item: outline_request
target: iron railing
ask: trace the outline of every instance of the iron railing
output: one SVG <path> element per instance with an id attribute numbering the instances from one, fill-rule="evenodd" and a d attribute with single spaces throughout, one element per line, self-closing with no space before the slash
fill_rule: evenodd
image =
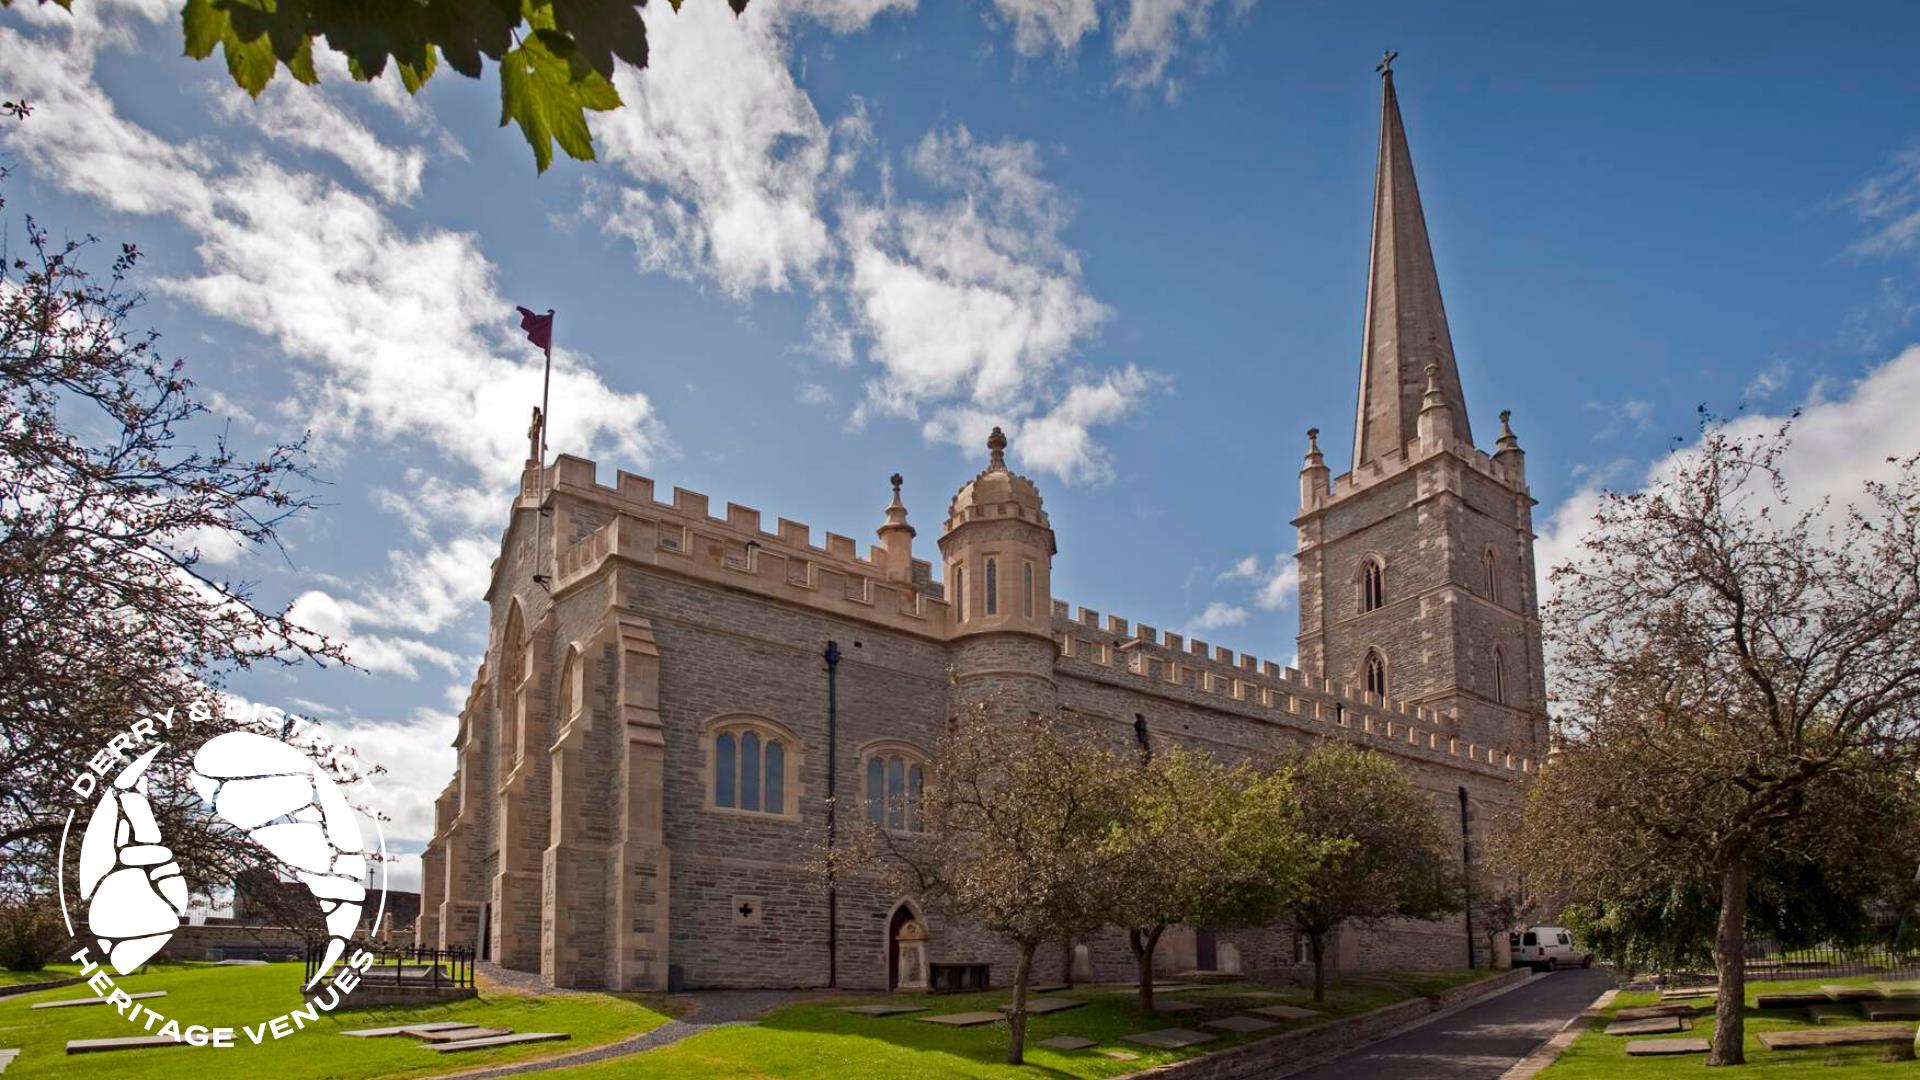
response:
<path id="1" fill-rule="evenodd" d="M 361 984 L 386 989 L 432 991 L 450 988 L 471 988 L 474 984 L 473 952 L 467 948 L 436 949 L 375 944 L 350 943 L 342 956 L 342 964 L 362 949 L 373 956 L 373 964 L 361 975 Z M 321 967 L 326 954 L 325 945 L 309 947 L 306 953 L 303 985 L 310 982 Z"/>

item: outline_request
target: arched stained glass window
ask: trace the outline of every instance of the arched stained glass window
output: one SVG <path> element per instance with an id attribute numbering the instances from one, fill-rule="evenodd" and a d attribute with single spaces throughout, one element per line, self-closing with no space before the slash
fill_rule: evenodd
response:
<path id="1" fill-rule="evenodd" d="M 867 821 L 891 830 L 916 832 L 922 829 L 920 801 L 925 787 L 926 764 L 919 752 L 898 743 L 878 745 L 867 753 L 863 769 L 865 785 L 864 796 Z"/>
<path id="2" fill-rule="evenodd" d="M 1498 585 L 1497 556 L 1493 548 L 1488 548 L 1484 555 L 1484 580 L 1485 594 L 1488 600 L 1496 604 L 1500 602 Z"/>
<path id="3" fill-rule="evenodd" d="M 888 758 L 886 782 L 887 806 L 887 827 L 891 829 L 904 829 L 906 825 L 906 800 L 905 763 L 900 757 Z"/>
<path id="4" fill-rule="evenodd" d="M 732 808 L 736 806 L 736 737 L 731 733 L 722 733 L 715 739 L 714 760 L 714 802 L 716 806 Z"/>
<path id="5" fill-rule="evenodd" d="M 1367 691 L 1383 699 L 1387 696 L 1387 673 L 1385 660 L 1377 651 L 1369 650 L 1365 663 L 1365 683 Z"/>
<path id="6" fill-rule="evenodd" d="M 1030 618 L 1034 617 L 1035 601 L 1035 575 L 1033 563 L 1023 563 L 1023 575 L 1022 588 L 1023 602 L 1022 613 L 1024 617 Z"/>
<path id="7" fill-rule="evenodd" d="M 1492 658 L 1493 668 L 1494 696 L 1496 701 L 1504 704 L 1507 700 L 1507 686 L 1503 651 L 1499 647 L 1495 647 Z"/>
<path id="8" fill-rule="evenodd" d="M 985 560 L 984 597 L 984 612 L 988 615 L 997 615 L 997 560 L 990 557 Z"/>
<path id="9" fill-rule="evenodd" d="M 866 765 L 865 788 L 866 813 L 869 822 L 875 825 L 883 825 L 885 821 L 885 761 L 877 756 L 868 760 Z"/>
<path id="10" fill-rule="evenodd" d="M 785 747 L 780 739 L 770 738 L 765 743 L 764 754 L 765 776 L 763 805 L 767 813 L 784 813 Z"/>
<path id="11" fill-rule="evenodd" d="M 761 809 L 761 750 L 759 733 L 750 730 L 741 735 L 740 766 L 740 809 L 757 811 Z"/>
<path id="12" fill-rule="evenodd" d="M 1361 578 L 1361 610 L 1364 614 L 1381 608 L 1385 603 L 1384 567 L 1377 558 L 1369 557 L 1363 562 Z"/>

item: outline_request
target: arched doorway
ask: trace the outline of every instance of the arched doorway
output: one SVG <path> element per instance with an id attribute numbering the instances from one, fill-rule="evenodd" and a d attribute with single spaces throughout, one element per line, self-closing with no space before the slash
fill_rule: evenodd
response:
<path id="1" fill-rule="evenodd" d="M 894 911 L 889 921 L 887 936 L 888 960 L 888 990 L 922 990 L 927 988 L 927 931 L 908 904 L 902 903 Z"/>

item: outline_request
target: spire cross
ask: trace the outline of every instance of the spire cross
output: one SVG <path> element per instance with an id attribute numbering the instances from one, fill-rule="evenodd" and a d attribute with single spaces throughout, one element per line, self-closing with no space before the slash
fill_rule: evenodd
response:
<path id="1" fill-rule="evenodd" d="M 1376 71 L 1384 77 L 1390 76 L 1393 62 L 1398 58 L 1398 53 L 1389 49 L 1383 51 L 1382 59 L 1376 66 Z"/>

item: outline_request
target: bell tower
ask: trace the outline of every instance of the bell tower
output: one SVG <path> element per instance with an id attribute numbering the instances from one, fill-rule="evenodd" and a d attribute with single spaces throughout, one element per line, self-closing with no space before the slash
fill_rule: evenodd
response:
<path id="1" fill-rule="evenodd" d="M 1301 504 L 1297 518 L 1300 595 L 1299 665 L 1303 671 L 1381 698 L 1434 709 L 1466 740 L 1539 759 L 1547 749 L 1545 695 L 1529 494 L 1522 453 L 1504 412 L 1495 454 L 1476 449 L 1389 59 L 1381 63 L 1382 111 L 1372 222 L 1372 239 L 1351 470 L 1333 478 L 1313 430 L 1300 474 Z"/>

